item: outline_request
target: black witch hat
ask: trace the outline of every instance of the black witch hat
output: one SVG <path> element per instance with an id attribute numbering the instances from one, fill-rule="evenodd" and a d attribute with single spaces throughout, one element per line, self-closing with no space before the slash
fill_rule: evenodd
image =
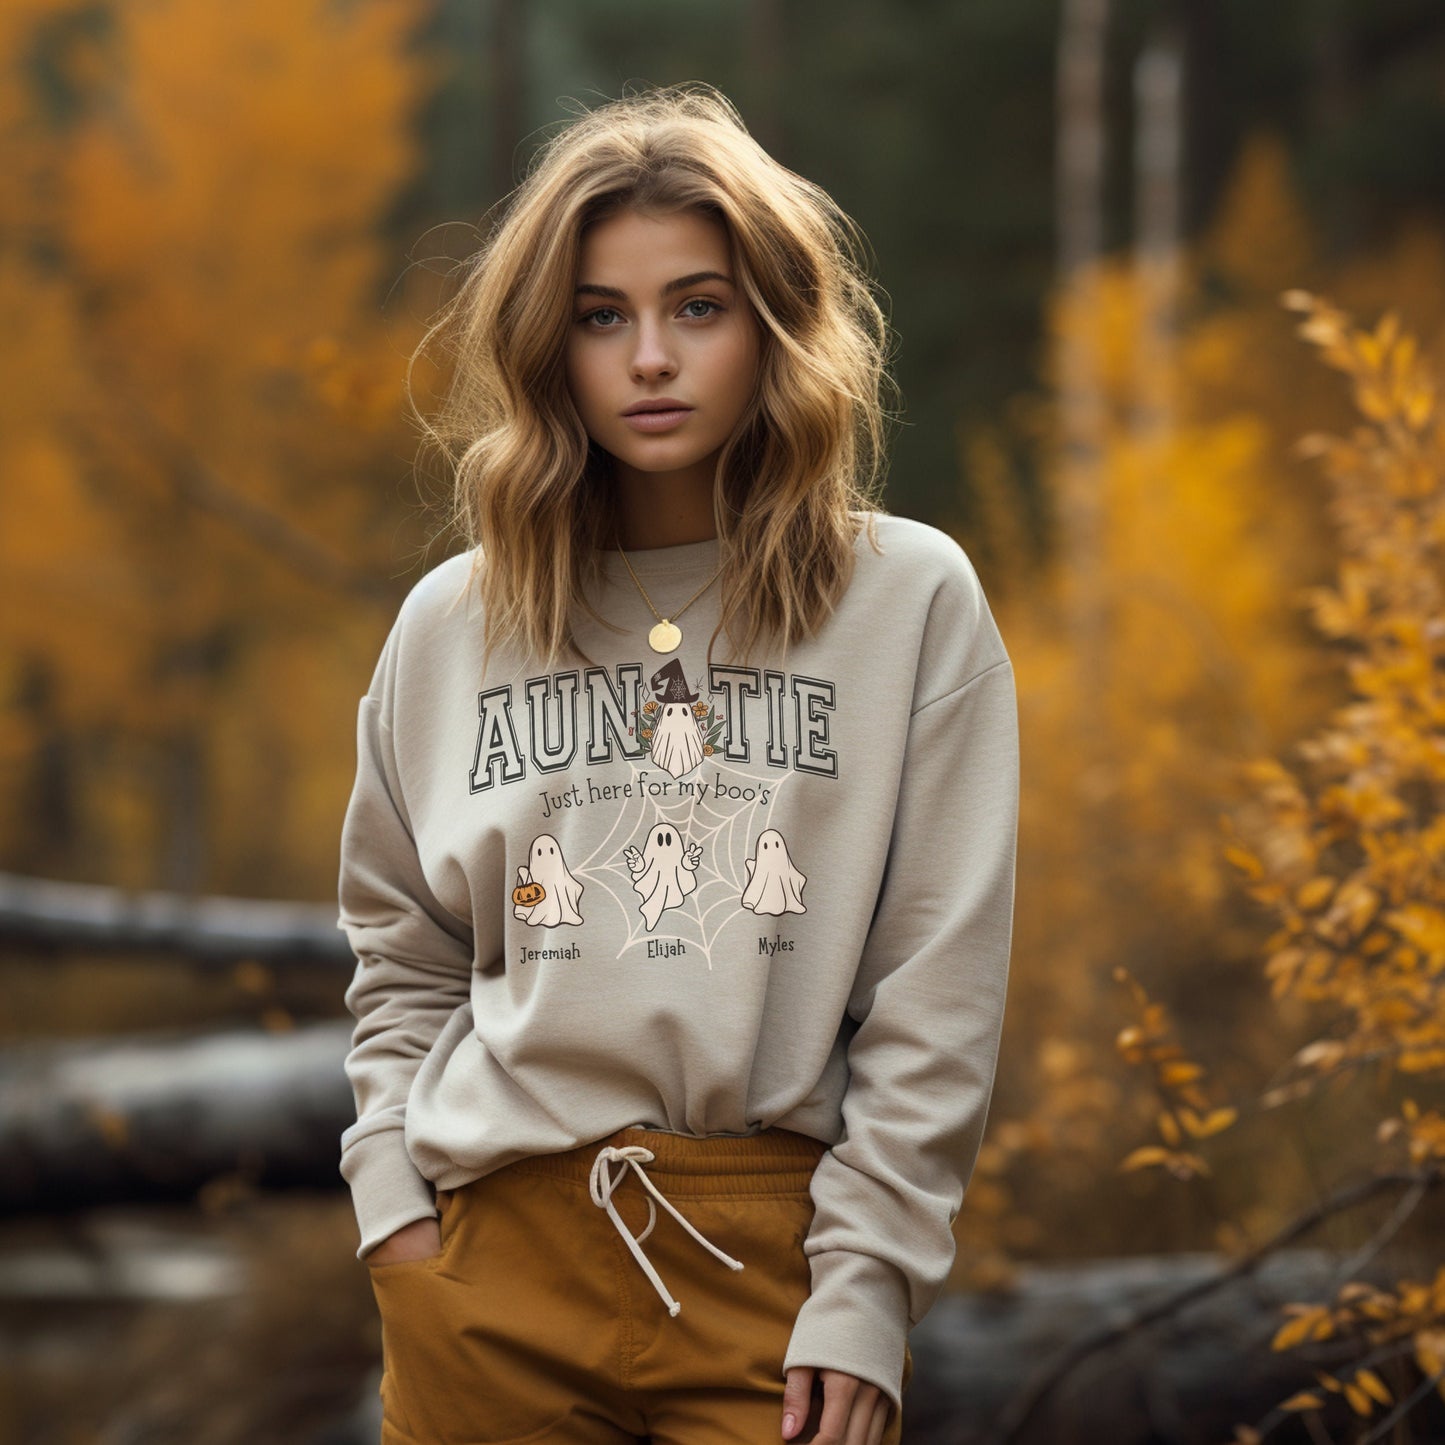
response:
<path id="1" fill-rule="evenodd" d="M 700 695 L 689 690 L 680 660 L 673 657 L 650 678 L 650 684 L 657 696 L 657 701 L 662 704 L 677 703 L 694 703 Z"/>

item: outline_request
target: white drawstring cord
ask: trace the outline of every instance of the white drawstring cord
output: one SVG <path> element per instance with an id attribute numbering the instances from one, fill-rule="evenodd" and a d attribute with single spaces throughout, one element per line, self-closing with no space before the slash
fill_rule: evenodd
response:
<path id="1" fill-rule="evenodd" d="M 651 1280 L 673 1317 L 680 1313 L 681 1305 L 668 1292 L 657 1273 L 641 1249 L 640 1243 L 648 1237 L 656 1222 L 656 1208 L 648 1199 L 649 1223 L 639 1236 L 633 1236 L 622 1220 L 611 1200 L 611 1196 L 624 1177 L 630 1165 L 650 1194 L 663 1204 L 693 1237 L 733 1270 L 742 1270 L 744 1265 L 711 1243 L 663 1196 L 641 1168 L 641 1161 L 651 1162 L 655 1157 L 654 1152 L 638 1144 L 624 1147 L 606 1146 L 600 1151 L 593 1164 L 589 1183 L 591 1198 L 598 1207 L 605 1208 L 633 1254 Z M 622 1167 L 614 1177 L 606 1167 L 609 1161 L 621 1161 Z"/>

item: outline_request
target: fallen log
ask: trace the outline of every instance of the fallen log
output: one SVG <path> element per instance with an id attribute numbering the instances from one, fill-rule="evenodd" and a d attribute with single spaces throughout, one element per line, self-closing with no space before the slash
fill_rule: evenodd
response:
<path id="1" fill-rule="evenodd" d="M 0 1216 L 126 1203 L 184 1200 L 212 1181 L 228 1176 L 260 1189 L 338 1187 L 340 1135 L 354 1120 L 354 1099 L 343 1069 L 353 1025 L 348 1019 L 301 1026 L 285 1032 L 239 1030 L 203 1035 L 171 1033 L 137 1038 L 11 1043 L 0 1057 Z"/>
<path id="2" fill-rule="evenodd" d="M 1234 1439 L 1236 1423 L 1258 1424 L 1271 1409 L 1297 1391 L 1318 1386 L 1311 1369 L 1342 1368 L 1369 1347 L 1336 1338 L 1276 1354 L 1269 1344 L 1287 1317 L 1280 1310 L 1284 1302 L 1332 1300 L 1341 1258 L 1323 1250 L 1289 1249 L 1265 1257 L 1249 1276 L 1234 1279 L 1151 1324 L 1134 1327 L 1129 1322 L 1161 1300 L 1224 1272 L 1230 1261 L 1206 1252 L 1021 1266 L 1015 1288 L 1003 1295 L 945 1295 L 910 1337 L 916 1372 L 905 1396 L 905 1442 L 912 1445 L 1117 1445 L 1221 1445 Z M 1003 1427 L 1023 1393 L 1054 1356 L 1111 1320 L 1125 1327 L 1115 1343 L 1079 1361 L 1038 1404 L 1015 1434 Z M 1434 1393 L 1411 1414 L 1412 1439 L 1445 1439 L 1445 1410 Z M 1421 1260 L 1415 1268 L 1377 1260 L 1352 1276 L 1386 1286 L 1400 1273 L 1431 1279 L 1437 1265 Z M 1345 1439 L 1362 1424 L 1341 1398 L 1331 1395 L 1327 1438 Z M 1297 1424 L 1268 1438 L 1285 1440 L 1310 1439 Z M 1420 1376 L 1408 1363 L 1402 1381 L 1407 1390 Z"/>
<path id="3" fill-rule="evenodd" d="M 336 905 L 191 895 L 160 891 L 142 891 L 0 873 L 0 939 L 33 946 L 115 952 L 137 951 L 171 953 L 203 965 L 230 964 L 247 958 L 267 962 L 318 962 L 351 968 L 356 961 L 339 926 Z"/>

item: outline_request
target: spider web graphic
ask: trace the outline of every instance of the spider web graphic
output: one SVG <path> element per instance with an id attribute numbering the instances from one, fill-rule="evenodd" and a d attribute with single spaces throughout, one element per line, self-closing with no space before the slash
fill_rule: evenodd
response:
<path id="1" fill-rule="evenodd" d="M 671 783 L 670 794 L 621 799 L 617 816 L 605 839 L 578 865 L 568 865 L 572 875 L 585 883 L 595 883 L 617 906 L 627 921 L 627 936 L 616 957 L 648 939 L 676 939 L 699 948 L 711 971 L 713 946 L 726 924 L 739 912 L 755 917 L 740 900 L 748 880 L 745 858 L 753 855 L 756 837 L 765 828 L 779 793 L 794 780 L 790 770 L 763 779 L 727 763 L 716 752 L 678 780 L 650 765 L 650 758 L 628 760 L 635 792 L 664 779 Z M 697 886 L 680 905 L 663 910 L 650 932 L 641 913 L 642 897 L 635 889 L 624 851 L 630 846 L 643 854 L 648 836 L 658 823 L 673 826 L 686 848 L 696 843 L 703 850 L 695 874 Z M 751 799 L 715 798 L 711 784 L 715 773 L 737 788 L 752 787 L 758 795 Z M 680 784 L 697 780 L 708 782 L 707 797 L 676 793 Z M 768 792 L 768 802 L 761 802 L 761 792 Z"/>

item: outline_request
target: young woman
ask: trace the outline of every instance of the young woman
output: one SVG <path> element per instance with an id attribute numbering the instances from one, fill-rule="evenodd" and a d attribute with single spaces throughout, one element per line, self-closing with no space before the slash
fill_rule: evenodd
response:
<path id="1" fill-rule="evenodd" d="M 853 245 L 858 232 L 821 190 L 766 155 L 723 96 L 697 85 L 634 94 L 585 114 L 550 139 L 430 335 L 447 337 L 454 370 L 430 431 L 450 461 L 467 549 L 424 574 L 401 606 L 359 710 L 357 777 L 341 838 L 340 919 L 358 961 L 345 1001 L 357 1021 L 347 1067 L 358 1109 L 341 1151 L 382 1322 L 384 1445 L 812 1440 L 895 1445 L 912 1364 L 907 1337 L 943 1287 L 993 1085 L 1011 946 L 1018 793 L 1017 721 L 1012 666 L 970 561 L 947 534 L 879 507 L 887 329 Z"/>

